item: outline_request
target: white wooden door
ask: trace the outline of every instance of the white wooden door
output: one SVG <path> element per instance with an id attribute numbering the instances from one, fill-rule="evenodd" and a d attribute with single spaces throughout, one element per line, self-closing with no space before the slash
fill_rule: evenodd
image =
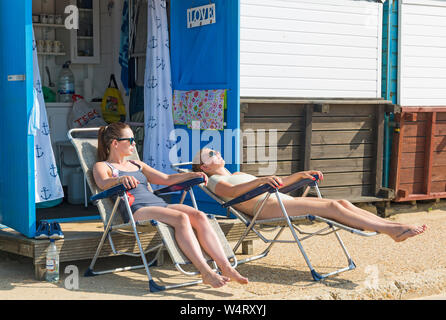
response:
<path id="1" fill-rule="evenodd" d="M 293 97 L 354 98 L 380 98 L 381 91 L 382 3 L 374 1 L 330 0 L 273 0 L 241 0 L 240 33 L 240 97 Z"/>
<path id="2" fill-rule="evenodd" d="M 398 84 L 398 104 L 404 106 L 446 106 L 446 1 L 408 0 L 400 0 L 399 7 L 399 37 Z"/>

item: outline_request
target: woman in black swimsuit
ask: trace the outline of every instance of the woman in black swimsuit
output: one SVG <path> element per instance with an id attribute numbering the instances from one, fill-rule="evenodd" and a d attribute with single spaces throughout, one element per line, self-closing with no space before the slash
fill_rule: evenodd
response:
<path id="1" fill-rule="evenodd" d="M 168 204 L 148 190 L 148 182 L 161 185 L 170 185 L 198 177 L 203 177 L 207 183 L 207 176 L 203 173 L 183 173 L 167 175 L 149 166 L 141 161 L 129 161 L 124 158 L 134 153 L 134 135 L 129 126 L 123 123 L 118 122 L 100 128 L 98 135 L 98 161 L 93 168 L 94 179 L 99 188 L 104 190 L 121 183 L 128 189 L 132 188 L 131 193 L 134 197 L 131 207 L 135 221 L 155 219 L 171 226 L 175 229 L 175 238 L 182 251 L 198 269 L 202 276 L 203 282 L 215 288 L 225 285 L 228 281 L 233 280 L 243 284 L 248 283 L 248 279 L 240 275 L 230 264 L 216 235 L 207 218 L 205 213 L 183 204 Z M 221 271 L 221 276 L 211 270 L 201 252 L 200 245 L 214 259 Z"/>

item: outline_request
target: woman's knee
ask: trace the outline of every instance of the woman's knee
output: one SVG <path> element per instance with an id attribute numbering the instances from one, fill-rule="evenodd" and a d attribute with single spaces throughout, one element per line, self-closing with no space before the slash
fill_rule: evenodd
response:
<path id="1" fill-rule="evenodd" d="M 342 203 L 338 200 L 331 200 L 330 204 L 329 202 L 329 206 L 334 212 L 338 213 L 342 211 L 345 208 Z"/>
<path id="2" fill-rule="evenodd" d="M 187 214 L 182 212 L 178 212 L 174 220 L 175 220 L 173 227 L 176 228 L 186 228 L 190 226 L 191 225 L 190 220 Z"/>
<path id="3" fill-rule="evenodd" d="M 347 200 L 343 199 L 339 200 L 337 200 L 338 203 L 344 207 L 347 208 L 351 207 L 352 204 Z"/>

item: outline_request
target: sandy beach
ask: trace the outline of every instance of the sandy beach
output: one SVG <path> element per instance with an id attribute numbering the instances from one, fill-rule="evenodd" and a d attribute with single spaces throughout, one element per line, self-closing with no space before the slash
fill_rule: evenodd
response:
<path id="1" fill-rule="evenodd" d="M 35 280 L 32 259 L 0 252 L 0 300 L 18 299 L 23 300 L 35 299 L 56 300 L 137 300 L 141 299 L 154 300 L 184 299 L 199 300 L 299 300 L 303 299 L 336 300 L 369 299 L 414 299 L 433 296 L 438 299 L 445 296 L 446 288 L 446 210 L 431 210 L 393 215 L 389 220 L 413 224 L 425 224 L 429 227 L 425 233 L 397 244 L 386 235 L 378 235 L 370 238 L 360 237 L 343 231 L 340 234 L 355 263 L 357 268 L 318 282 L 313 280 L 302 256 L 295 244 L 277 244 L 266 258 L 237 266 L 239 272 L 250 279 L 249 284 L 243 285 L 231 282 L 222 288 L 215 289 L 203 284 L 151 294 L 148 290 L 147 277 L 143 269 L 93 277 L 82 277 L 90 261 L 84 260 L 73 263 L 62 263 L 60 267 L 60 282 L 55 284 Z M 324 237 L 312 238 L 303 243 L 316 270 L 322 273 L 329 272 L 347 265 L 347 262 L 333 235 Z M 175 270 L 170 263 L 152 269 L 153 277 L 161 283 L 175 283 L 192 280 Z M 124 257 L 112 257 L 100 259 L 97 266 L 102 269 L 128 265 L 129 261 L 139 265 L 138 259 Z M 266 245 L 257 239 L 254 243 L 254 253 L 261 252 Z M 286 231 L 282 238 L 291 238 L 290 232 Z M 75 279 L 76 274 L 72 271 L 77 269 L 79 276 Z M 237 255 L 239 259 L 245 257 L 241 255 Z M 309 226 L 310 229 L 318 226 Z"/>

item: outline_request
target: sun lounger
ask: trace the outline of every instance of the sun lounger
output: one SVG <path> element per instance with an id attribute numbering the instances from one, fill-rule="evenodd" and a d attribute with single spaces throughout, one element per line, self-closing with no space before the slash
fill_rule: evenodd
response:
<path id="1" fill-rule="evenodd" d="M 338 231 L 343 230 L 359 236 L 370 237 L 376 235 L 376 232 L 367 232 L 353 228 L 329 219 L 310 214 L 298 216 L 290 216 L 287 211 L 278 193 L 287 193 L 305 187 L 303 197 L 307 195 L 311 187 L 315 189 L 319 198 L 322 198 L 317 182 L 309 179 L 304 179 L 292 185 L 277 189 L 267 184 L 258 187 L 242 195 L 227 202 L 214 193 L 202 183 L 198 185 L 204 192 L 217 202 L 224 208 L 226 208 L 247 227 L 233 249 L 234 253 L 250 232 L 254 232 L 261 240 L 269 245 L 261 254 L 237 261 L 239 265 L 244 263 L 266 257 L 275 243 L 296 243 L 306 262 L 315 281 L 319 281 L 330 276 L 346 271 L 354 269 L 356 267 L 341 238 Z M 316 271 L 312 265 L 308 256 L 303 247 L 302 242 L 314 236 L 326 236 L 333 233 L 347 258 L 347 266 L 326 274 L 321 274 Z M 258 217 L 266 202 L 270 196 L 276 196 L 283 214 L 283 218 L 266 219 L 260 220 Z M 235 205 L 253 198 L 266 192 L 267 195 L 256 211 L 253 216 L 248 215 L 241 212 L 233 207 Z M 324 227 L 316 231 L 308 232 L 299 227 L 299 225 L 312 224 L 318 222 L 324 223 Z M 187 172 L 191 170 L 185 167 L 192 165 L 192 162 L 177 164 L 171 166 L 179 172 Z M 279 237 L 287 227 L 293 236 L 293 240 L 280 240 Z M 276 235 L 268 238 L 262 233 L 274 231 Z M 299 238 L 298 233 L 304 237 Z"/>
<path id="2" fill-rule="evenodd" d="M 94 276 L 109 273 L 144 268 L 147 274 L 149 282 L 149 291 L 154 292 L 201 283 L 202 279 L 179 284 L 165 285 L 158 285 L 153 279 L 150 272 L 150 267 L 154 265 L 163 249 L 166 248 L 176 268 L 185 275 L 198 275 L 197 271 L 186 271 L 183 266 L 192 264 L 175 242 L 174 229 L 168 225 L 155 220 L 141 221 L 135 221 L 128 200 L 125 187 L 121 184 L 104 191 L 100 190 L 94 180 L 92 172 L 93 165 L 97 162 L 97 132 L 99 128 L 90 128 L 88 129 L 73 129 L 68 132 L 68 137 L 75 148 L 88 184 L 93 194 L 91 199 L 97 206 L 104 225 L 104 231 L 95 254 L 85 276 Z M 103 271 L 94 271 L 94 267 L 106 240 L 108 240 L 114 254 L 141 257 L 143 264 Z M 138 248 L 137 253 L 117 251 L 111 236 L 118 233 L 127 235 L 135 238 Z M 200 178 L 187 181 L 155 191 L 155 194 L 160 195 L 183 190 L 184 194 L 181 204 L 185 197 L 188 192 L 193 200 L 194 198 L 192 186 L 204 180 Z M 237 260 L 218 223 L 213 215 L 208 215 L 209 220 L 220 239 L 227 257 L 233 266 L 237 266 Z M 162 238 L 162 243 L 143 250 L 140 239 L 140 232 L 152 232 L 157 230 Z M 120 214 L 116 214 L 119 201 L 125 201 L 129 222 L 125 224 Z M 150 252 L 156 252 L 155 256 L 152 261 L 148 262 L 145 255 Z M 218 272 L 216 264 L 203 252 L 209 263 L 213 263 L 215 272 Z M 137 151 L 129 159 L 139 159 Z M 112 196 L 117 196 L 115 201 L 110 200 Z M 92 133 L 96 133 L 96 137 L 91 137 Z M 197 205 L 195 201 L 194 205 L 197 210 Z M 135 246 L 131 244 L 131 249 Z"/>

